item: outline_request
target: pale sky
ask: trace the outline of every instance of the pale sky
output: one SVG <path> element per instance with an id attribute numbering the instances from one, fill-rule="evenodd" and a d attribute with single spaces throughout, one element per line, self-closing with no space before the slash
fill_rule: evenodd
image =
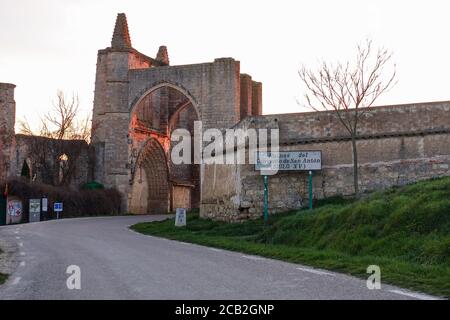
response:
<path id="1" fill-rule="evenodd" d="M 0 82 L 16 83 L 17 118 L 25 117 L 32 121 L 40 114 L 49 109 L 58 89 L 79 94 L 83 112 L 90 112 L 92 108 L 97 50 L 110 46 L 116 15 L 120 12 L 126 13 L 133 47 L 145 54 L 154 57 L 160 44 L 168 47 L 171 65 L 211 62 L 218 57 L 232 57 L 241 62 L 241 72 L 251 74 L 254 80 L 263 82 L 263 113 L 278 113 L 306 111 L 297 105 L 296 98 L 301 97 L 304 91 L 297 73 L 302 64 L 313 67 L 318 60 L 337 61 L 353 58 L 356 44 L 370 37 L 376 46 L 383 46 L 393 51 L 398 73 L 398 84 L 378 101 L 376 105 L 443 100 L 450 100 L 450 90 L 448 78 L 450 74 L 450 18 L 450 1 L 408 1 L 360 0 L 320 1 L 281 0 L 275 1 L 253 0 L 166 0 L 162 1 L 74 0 L 0 0 Z"/>

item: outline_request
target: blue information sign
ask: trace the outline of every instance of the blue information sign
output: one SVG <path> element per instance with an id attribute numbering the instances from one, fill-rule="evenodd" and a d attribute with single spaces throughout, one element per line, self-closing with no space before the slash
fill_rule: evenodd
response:
<path id="1" fill-rule="evenodd" d="M 54 212 L 62 212 L 63 210 L 63 203 L 61 202 L 57 202 L 55 203 L 54 204 Z"/>

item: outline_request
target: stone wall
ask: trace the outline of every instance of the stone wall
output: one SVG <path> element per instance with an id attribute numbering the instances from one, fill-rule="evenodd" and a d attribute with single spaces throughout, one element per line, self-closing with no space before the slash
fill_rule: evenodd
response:
<path id="1" fill-rule="evenodd" d="M 15 169 L 11 165 L 11 157 L 15 142 L 15 134 L 14 130 L 15 120 L 15 106 L 14 93 L 15 85 L 7 83 L 0 83 L 0 181 L 4 181 L 7 177 L 9 171 Z"/>
<path id="2" fill-rule="evenodd" d="M 60 156 L 65 155 L 67 156 L 66 168 L 68 168 L 64 185 L 77 188 L 93 179 L 94 150 L 83 140 L 62 140 L 50 139 L 42 137 L 17 134 L 15 137 L 16 142 L 11 157 L 11 168 L 9 174 L 10 177 L 20 176 L 24 161 L 26 161 L 30 169 L 30 175 L 38 182 L 42 182 L 51 185 L 58 185 L 62 184 L 59 166 L 61 165 Z"/>
<path id="3" fill-rule="evenodd" d="M 409 183 L 424 179 L 450 175 L 450 102 L 431 103 L 378 107 L 373 108 L 363 119 L 360 126 L 360 138 L 357 142 L 359 165 L 359 181 L 361 191 L 366 192 Z M 334 113 L 330 112 L 270 115 L 261 117 L 250 117 L 238 124 L 235 128 L 263 128 L 279 126 L 280 132 L 280 151 L 322 150 L 322 170 L 313 174 L 313 198 L 320 198 L 353 194 L 353 171 L 351 141 Z M 259 172 L 255 171 L 254 165 L 213 165 L 205 166 L 203 185 L 205 187 L 200 211 L 202 216 L 227 221 L 237 221 L 261 216 L 263 209 L 263 179 Z M 275 213 L 299 208 L 308 204 L 308 176 L 306 172 L 292 172 L 280 172 L 269 178 L 269 213 Z"/>
<path id="4" fill-rule="evenodd" d="M 359 128 L 359 134 L 364 137 L 376 135 L 380 136 L 391 135 L 413 134 L 414 132 L 447 130 L 450 125 L 450 102 L 432 102 L 430 103 L 422 103 L 374 107 L 361 118 Z M 348 134 L 340 122 L 335 112 L 329 111 L 323 112 L 313 112 L 286 114 L 267 115 L 260 117 L 252 117 L 246 120 L 249 126 L 264 126 L 268 121 L 277 122 L 280 130 L 281 143 L 285 143 L 306 142 L 315 140 L 319 141 L 334 140 L 342 138 L 346 138 Z"/>
<path id="5" fill-rule="evenodd" d="M 14 94 L 15 84 L 0 83 L 0 181 L 4 181 L 9 178 L 20 176 L 25 161 L 30 169 L 30 176 L 36 180 L 42 182 L 52 185 L 60 185 L 59 157 L 64 154 L 69 157 L 66 164 L 70 166 L 70 171 L 72 173 L 65 176 L 70 178 L 65 185 L 76 187 L 91 180 L 94 168 L 92 167 L 94 156 L 93 149 L 83 140 L 58 140 L 35 136 L 30 136 L 19 134 L 15 134 L 15 107 Z"/>
<path id="6" fill-rule="evenodd" d="M 202 194 L 200 206 L 200 216 L 225 221 L 233 221 L 246 219 L 248 216 L 248 212 L 242 212 L 241 205 L 242 185 L 242 179 L 240 171 L 243 166 L 235 165 L 214 164 L 202 165 L 201 186 Z"/>
<path id="7" fill-rule="evenodd" d="M 129 73 L 128 111 L 132 111 L 132 109 L 140 98 L 162 86 L 170 86 L 179 90 L 188 97 L 192 99 L 205 128 L 227 128 L 232 126 L 240 120 L 240 81 L 239 74 L 240 66 L 239 62 L 231 58 L 216 59 L 213 63 L 206 63 L 191 65 L 187 65 L 130 70 Z"/>

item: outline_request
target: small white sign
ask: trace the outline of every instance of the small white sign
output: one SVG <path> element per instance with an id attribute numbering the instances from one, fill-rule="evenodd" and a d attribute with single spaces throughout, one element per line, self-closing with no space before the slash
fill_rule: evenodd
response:
<path id="1" fill-rule="evenodd" d="M 175 226 L 178 227 L 186 226 L 186 209 L 184 208 L 178 208 L 176 209 Z"/>
<path id="2" fill-rule="evenodd" d="M 48 210 L 48 199 L 46 198 L 42 198 L 42 210 L 43 212 L 47 212 Z"/>
<path id="3" fill-rule="evenodd" d="M 40 199 L 30 199 L 29 202 L 29 212 L 32 213 L 40 213 L 41 207 Z"/>
<path id="4" fill-rule="evenodd" d="M 321 170 L 321 161 L 322 163 L 321 151 L 289 151 L 285 152 L 257 152 L 257 161 L 255 167 L 256 170 L 268 170 L 291 171 L 299 170 L 300 171 L 304 171 Z"/>
<path id="5" fill-rule="evenodd" d="M 38 222 L 40 221 L 41 205 L 41 200 L 39 199 L 29 199 L 29 222 Z"/>

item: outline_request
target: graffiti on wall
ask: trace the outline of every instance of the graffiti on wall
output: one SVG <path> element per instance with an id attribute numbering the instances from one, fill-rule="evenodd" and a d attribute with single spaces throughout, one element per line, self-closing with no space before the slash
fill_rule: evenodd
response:
<path id="1" fill-rule="evenodd" d="M 7 211 L 9 216 L 14 217 L 20 217 L 22 214 L 22 202 L 19 200 L 11 200 L 9 201 L 8 202 Z"/>

